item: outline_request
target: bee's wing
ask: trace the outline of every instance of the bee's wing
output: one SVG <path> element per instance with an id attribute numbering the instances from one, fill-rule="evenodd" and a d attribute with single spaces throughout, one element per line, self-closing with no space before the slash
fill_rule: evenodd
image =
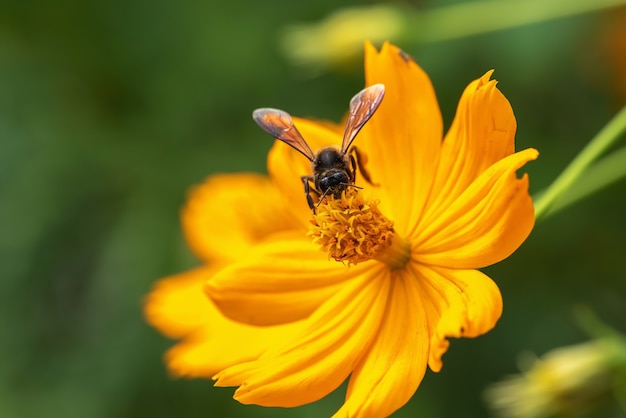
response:
<path id="1" fill-rule="evenodd" d="M 385 88 L 383 84 L 375 84 L 364 89 L 353 97 L 350 102 L 350 107 L 343 138 L 341 149 L 342 154 L 346 153 L 360 130 L 364 125 L 373 115 L 379 106 L 383 98 L 385 92 Z"/>
<path id="2" fill-rule="evenodd" d="M 270 108 L 260 108 L 253 111 L 253 118 L 258 125 L 265 131 L 275 138 L 284 142 L 307 157 L 311 161 L 315 161 L 315 155 L 305 140 L 295 126 L 291 117 L 288 113 L 281 110 Z"/>

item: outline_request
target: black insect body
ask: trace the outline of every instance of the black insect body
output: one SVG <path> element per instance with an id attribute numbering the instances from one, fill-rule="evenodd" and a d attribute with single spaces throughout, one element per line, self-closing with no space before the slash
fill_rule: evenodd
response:
<path id="1" fill-rule="evenodd" d="M 351 145 L 364 124 L 372 117 L 383 99 L 385 90 L 383 84 L 376 84 L 362 90 L 352 98 L 341 147 L 330 146 L 325 147 L 314 153 L 295 126 L 291 117 L 288 113 L 281 110 L 270 108 L 263 108 L 253 111 L 253 118 L 260 127 L 275 138 L 286 143 L 301 153 L 311 161 L 313 174 L 300 177 L 303 182 L 308 205 L 315 214 L 316 205 L 310 193 L 316 193 L 319 203 L 326 195 L 331 194 L 338 198 L 347 187 L 355 187 L 356 173 L 358 167 L 365 180 L 371 183 L 371 179 L 362 164 L 358 149 Z"/>

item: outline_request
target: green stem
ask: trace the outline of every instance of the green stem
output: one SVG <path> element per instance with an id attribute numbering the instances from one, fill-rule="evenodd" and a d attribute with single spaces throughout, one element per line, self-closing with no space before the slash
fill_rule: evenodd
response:
<path id="1" fill-rule="evenodd" d="M 558 0 L 482 0 L 462 3 L 424 11 L 410 17 L 405 34 L 405 39 L 420 42 L 433 42 L 452 39 L 518 27 L 534 23 L 596 11 L 626 4 L 626 0 L 570 0 L 566 1 Z"/>
<path id="2" fill-rule="evenodd" d="M 551 206 L 566 190 L 570 188 L 585 170 L 611 145 L 626 131 L 626 107 L 624 107 L 591 141 L 566 168 L 548 188 L 535 199 L 535 216 L 537 220 L 543 217 Z"/>
<path id="3" fill-rule="evenodd" d="M 587 169 L 584 176 L 579 178 L 575 188 L 570 188 L 556 200 L 544 214 L 544 219 L 604 188 L 621 179 L 626 176 L 626 146 L 620 149 L 612 152 L 589 167 Z"/>

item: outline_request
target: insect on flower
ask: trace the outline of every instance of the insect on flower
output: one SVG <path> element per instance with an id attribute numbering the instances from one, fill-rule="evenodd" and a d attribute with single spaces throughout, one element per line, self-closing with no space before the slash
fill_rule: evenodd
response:
<path id="1" fill-rule="evenodd" d="M 183 212 L 183 224 L 190 246 L 207 265 L 163 280 L 151 293 L 146 304 L 147 320 L 165 334 L 182 340 L 166 354 L 169 369 L 177 376 L 213 378 L 217 387 L 237 387 L 233 397 L 241 403 L 290 409 L 321 400 L 348 380 L 344 404 L 334 413 L 336 418 L 388 417 L 408 402 L 419 387 L 428 368 L 438 373 L 452 338 L 473 338 L 491 331 L 501 316 L 503 307 L 501 291 L 492 279 L 478 269 L 506 260 L 530 234 L 535 220 L 527 172 L 520 177 L 517 172 L 539 155 L 536 149 L 515 150 L 516 119 L 510 104 L 488 72 L 471 82 L 460 97 L 457 113 L 446 134 L 433 85 L 424 70 L 397 47 L 385 42 L 379 51 L 370 43 L 365 44 L 365 85 L 374 86 L 357 95 L 348 111 L 348 123 L 337 126 L 296 118 L 275 110 L 259 110 L 254 114 L 261 127 L 278 139 L 268 156 L 268 177 L 246 173 L 213 176 L 192 192 Z M 362 161 L 378 188 L 360 194 L 362 169 L 351 146 L 358 133 Z M 303 182 L 307 182 L 313 207 L 292 204 L 293 197 L 300 197 Z M 339 158 L 339 167 L 318 163 L 322 156 Z M 344 173 L 344 179 L 333 179 L 332 168 Z M 324 153 L 323 146 L 338 144 L 334 152 Z M 344 185 L 330 187 L 328 177 Z M 230 207 L 254 210 L 223 210 Z"/>
<path id="2" fill-rule="evenodd" d="M 261 128 L 275 138 L 284 142 L 305 156 L 311 161 L 313 175 L 305 175 L 301 176 L 308 205 L 315 214 L 316 206 L 311 193 L 317 195 L 319 205 L 325 196 L 330 193 L 337 198 L 341 198 L 341 193 L 348 187 L 361 188 L 355 185 L 357 165 L 363 177 L 368 183 L 372 184 L 370 177 L 363 164 L 363 160 L 357 148 L 351 145 L 361 129 L 374 114 L 383 99 L 385 88 L 383 84 L 376 84 L 362 90 L 350 100 L 349 113 L 345 128 L 341 147 L 331 146 L 325 147 L 314 153 L 306 141 L 295 126 L 291 116 L 286 111 L 270 108 L 264 108 L 256 109 L 253 113 L 253 119 Z"/>

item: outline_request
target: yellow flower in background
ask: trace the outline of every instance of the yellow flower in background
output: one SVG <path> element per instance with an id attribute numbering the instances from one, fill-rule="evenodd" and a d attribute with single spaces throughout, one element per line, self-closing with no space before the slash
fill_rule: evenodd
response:
<path id="1" fill-rule="evenodd" d="M 626 362 L 626 346 L 623 338 L 606 338 L 570 346 L 560 347 L 547 353 L 539 359 L 532 359 L 524 368 L 524 374 L 512 376 L 489 387 L 485 394 L 486 400 L 497 416 L 505 418 L 541 418 L 557 416 L 578 416 L 585 412 L 590 412 L 603 401 L 609 399 L 619 381 L 619 372 L 623 373 Z"/>
<path id="2" fill-rule="evenodd" d="M 340 9 L 319 22 L 307 24 L 296 24 L 288 26 L 281 37 L 281 48 L 284 55 L 289 61 L 314 75 L 319 72 L 333 68 L 339 68 L 355 63 L 362 58 L 363 39 L 368 39 L 372 42 L 377 43 L 398 38 L 407 26 L 406 11 L 394 6 L 378 4 L 371 6 Z"/>
<path id="3" fill-rule="evenodd" d="M 491 279 L 476 269 L 502 261 L 522 244 L 535 223 L 526 174 L 518 179 L 516 171 L 538 155 L 534 148 L 514 153 L 515 119 L 510 105 L 488 73 L 471 83 L 462 94 L 455 119 L 444 139 L 440 111 L 431 82 L 421 68 L 398 48 L 386 43 L 379 52 L 368 43 L 365 57 L 366 85 L 383 84 L 387 93 L 380 107 L 355 140 L 375 186 L 356 179 L 362 190 L 349 188 L 340 196 L 328 196 L 313 215 L 307 206 L 299 177 L 311 173 L 308 160 L 279 140 L 268 154 L 269 179 L 249 175 L 215 177 L 194 192 L 182 216 L 190 245 L 204 261 L 219 263 L 167 279 L 156 287 L 145 306 L 149 321 L 167 335 L 184 340 L 168 353 L 169 367 L 182 376 L 208 376 L 215 371 L 216 386 L 239 386 L 234 397 L 244 404 L 291 407 L 317 401 L 349 379 L 345 402 L 335 417 L 388 417 L 408 401 L 421 382 L 427 366 L 439 372 L 449 337 L 475 337 L 492 329 L 502 312 L 500 291 Z M 342 142 L 342 127 L 294 118 L 295 124 L 313 149 Z M 207 300 L 199 296 L 199 281 L 206 280 Z"/>

